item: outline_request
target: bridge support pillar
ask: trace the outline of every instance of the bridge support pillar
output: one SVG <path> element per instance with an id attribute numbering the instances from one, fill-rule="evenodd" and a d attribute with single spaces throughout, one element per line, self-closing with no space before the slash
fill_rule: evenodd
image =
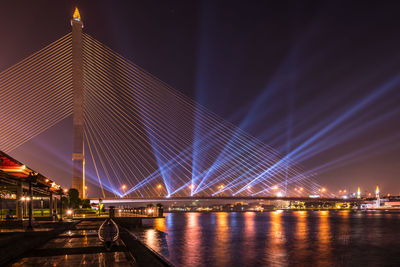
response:
<path id="1" fill-rule="evenodd" d="M 83 59 L 82 38 L 83 40 L 82 32 L 83 24 L 78 9 L 76 8 L 71 21 L 72 31 L 72 66 L 73 88 L 73 153 L 72 157 L 73 165 L 73 172 L 72 187 L 78 190 L 80 198 L 85 199 L 85 188 L 84 165 L 84 143 L 83 138 L 84 131 L 83 127 L 84 123 L 83 110 L 84 99 L 83 84 Z"/>

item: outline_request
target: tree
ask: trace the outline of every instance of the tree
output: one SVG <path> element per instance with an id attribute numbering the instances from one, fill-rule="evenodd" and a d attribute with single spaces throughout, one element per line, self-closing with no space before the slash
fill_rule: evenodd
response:
<path id="1" fill-rule="evenodd" d="M 79 191 L 77 189 L 73 188 L 70 188 L 68 192 L 68 196 L 69 202 L 71 207 L 75 209 L 78 208 L 82 201 L 79 197 Z"/>
<path id="2" fill-rule="evenodd" d="M 65 208 L 69 206 L 69 199 L 68 198 L 63 196 L 61 199 L 63 207 Z"/>
<path id="3" fill-rule="evenodd" d="M 86 199 L 82 201 L 82 208 L 91 208 L 90 201 L 89 199 Z"/>

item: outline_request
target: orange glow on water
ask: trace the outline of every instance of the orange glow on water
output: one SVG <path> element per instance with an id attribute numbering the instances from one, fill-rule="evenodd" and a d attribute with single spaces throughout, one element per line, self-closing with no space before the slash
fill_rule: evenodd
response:
<path id="1" fill-rule="evenodd" d="M 307 222 L 308 212 L 306 211 L 296 211 L 295 210 L 294 215 L 296 217 L 297 223 L 296 221 L 295 236 L 295 242 L 296 252 L 295 257 L 299 259 L 299 263 L 305 260 L 309 256 L 308 243 L 307 245 L 308 231 L 308 226 Z"/>
<path id="2" fill-rule="evenodd" d="M 191 261 L 198 256 L 201 240 L 202 229 L 198 222 L 200 213 L 193 212 L 189 213 L 185 213 L 187 224 L 185 227 L 184 233 L 185 239 L 184 251 L 183 252 L 185 256 L 183 263 L 184 266 L 191 266 L 193 262 Z"/>
<path id="3" fill-rule="evenodd" d="M 214 266 L 227 266 L 228 262 L 230 261 L 229 256 L 230 247 L 229 236 L 230 236 L 229 231 L 228 219 L 229 213 L 225 212 L 219 212 L 215 214 L 216 218 L 216 228 L 215 243 L 220 245 L 215 248 L 214 252 L 215 252 L 216 265 Z M 223 257 L 220 256 L 223 255 Z"/>
<path id="4" fill-rule="evenodd" d="M 278 262 L 282 263 L 286 262 L 287 258 L 287 251 L 285 247 L 286 240 L 284 230 L 282 226 L 282 211 L 275 211 L 270 213 L 271 218 L 269 236 L 269 246 L 267 246 L 267 251 L 266 255 L 268 259 L 266 260 L 269 262 L 278 263 Z"/>
<path id="5" fill-rule="evenodd" d="M 155 229 L 148 229 L 150 230 L 146 231 L 145 237 L 150 247 L 151 247 L 156 250 L 159 250 L 157 241 L 157 237 L 156 235 L 157 233 Z"/>
<path id="6" fill-rule="evenodd" d="M 166 232 L 167 228 L 166 230 L 165 218 L 156 218 L 155 221 L 155 227 L 158 231 L 165 232 Z"/>
<path id="7" fill-rule="evenodd" d="M 331 247 L 331 240 L 332 236 L 331 236 L 329 220 L 330 215 L 329 211 L 319 211 L 319 216 L 318 233 L 317 238 L 318 236 L 318 251 L 317 255 L 319 255 L 318 259 L 319 263 L 318 265 L 325 266 L 329 265 L 330 264 L 329 259 L 331 259 L 332 248 Z"/>
<path id="8" fill-rule="evenodd" d="M 243 262 L 248 264 L 251 265 L 254 263 L 254 258 L 256 258 L 256 254 L 250 253 L 255 250 L 255 246 L 256 232 L 256 227 L 255 222 L 257 214 L 254 212 L 245 212 L 244 215 L 244 231 L 243 246 L 250 252 L 245 254 L 244 253 Z"/>

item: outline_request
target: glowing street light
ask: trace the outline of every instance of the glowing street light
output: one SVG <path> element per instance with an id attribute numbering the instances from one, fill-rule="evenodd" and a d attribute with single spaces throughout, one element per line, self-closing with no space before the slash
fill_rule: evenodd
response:
<path id="1" fill-rule="evenodd" d="M 66 211 L 68 217 L 71 218 L 72 218 L 73 214 L 73 210 L 72 209 L 68 209 L 67 212 Z"/>
<path id="2" fill-rule="evenodd" d="M 278 190 L 278 186 L 276 185 L 271 188 L 274 190 Z"/>
<path id="3" fill-rule="evenodd" d="M 161 192 L 162 188 L 162 186 L 163 185 L 159 184 L 158 183 L 157 188 L 159 192 L 159 196 L 161 197 L 161 193 L 162 191 Z"/>
<path id="4" fill-rule="evenodd" d="M 123 189 L 123 194 L 125 194 L 126 186 L 124 183 L 121 187 L 122 191 Z M 122 197 L 124 197 L 123 195 Z"/>

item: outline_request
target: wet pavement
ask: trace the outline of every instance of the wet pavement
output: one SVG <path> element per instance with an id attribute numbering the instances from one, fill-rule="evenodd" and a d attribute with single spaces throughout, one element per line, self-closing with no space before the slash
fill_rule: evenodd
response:
<path id="1" fill-rule="evenodd" d="M 81 266 L 136 266 L 134 260 L 121 240 L 118 240 L 114 246 L 109 251 L 105 249 L 102 243 L 98 238 L 97 231 L 103 221 L 83 221 L 70 230 L 66 231 L 42 246 L 30 252 L 23 258 L 13 264 L 14 267 L 25 266 L 72 266 L 76 267 Z"/>

